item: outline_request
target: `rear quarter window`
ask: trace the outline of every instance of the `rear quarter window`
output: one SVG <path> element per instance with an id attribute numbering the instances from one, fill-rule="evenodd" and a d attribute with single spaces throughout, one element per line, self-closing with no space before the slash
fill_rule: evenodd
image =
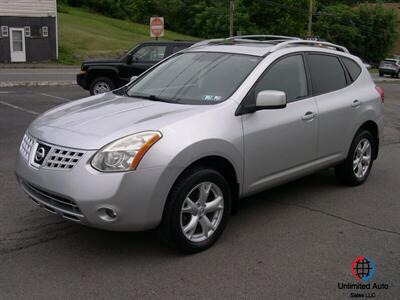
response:
<path id="1" fill-rule="evenodd" d="M 356 62 L 351 59 L 343 57 L 342 56 L 342 60 L 347 70 L 348 71 L 352 81 L 354 82 L 357 79 L 361 72 L 361 68 Z"/>
<path id="2" fill-rule="evenodd" d="M 311 75 L 313 90 L 314 94 L 322 94 L 327 93 L 344 88 L 347 84 L 345 72 L 342 66 L 338 57 L 336 56 L 321 54 L 315 54 L 311 53 L 313 54 L 308 54 L 308 61 Z"/>

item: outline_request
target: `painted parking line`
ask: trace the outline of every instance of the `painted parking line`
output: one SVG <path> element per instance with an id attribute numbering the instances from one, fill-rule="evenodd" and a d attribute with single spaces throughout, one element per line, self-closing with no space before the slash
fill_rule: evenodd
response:
<path id="1" fill-rule="evenodd" d="M 52 98 L 63 101 L 73 101 L 70 99 L 66 98 L 53 95 L 45 93 L 40 93 L 40 95 Z"/>
<path id="2" fill-rule="evenodd" d="M 39 113 L 34 111 L 23 108 L 9 103 L 4 101 L 0 101 L 0 104 L 13 108 L 17 110 L 18 110 L 28 113 L 35 115 L 39 115 Z"/>

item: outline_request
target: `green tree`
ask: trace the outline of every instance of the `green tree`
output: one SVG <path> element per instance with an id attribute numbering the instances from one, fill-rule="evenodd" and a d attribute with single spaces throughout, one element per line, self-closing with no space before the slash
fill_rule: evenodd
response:
<path id="1" fill-rule="evenodd" d="M 346 5 L 341 5 L 327 6 L 317 14 L 317 20 L 314 26 L 314 30 L 320 37 L 332 42 L 346 46 L 351 52 L 370 62 L 378 62 L 390 53 L 396 40 L 397 34 L 396 30 L 397 22 L 396 14 L 392 11 L 384 8 L 379 4 L 375 5 L 362 4 L 353 8 Z"/>
<path id="2" fill-rule="evenodd" d="M 358 23 L 357 26 L 361 32 L 362 36 L 362 41 L 358 49 L 360 55 L 368 61 L 377 62 L 383 59 L 390 54 L 392 50 L 398 35 L 397 29 L 397 16 L 395 12 L 389 9 L 385 9 L 380 5 L 374 5 L 360 4 L 355 10 L 358 18 L 357 19 Z"/>

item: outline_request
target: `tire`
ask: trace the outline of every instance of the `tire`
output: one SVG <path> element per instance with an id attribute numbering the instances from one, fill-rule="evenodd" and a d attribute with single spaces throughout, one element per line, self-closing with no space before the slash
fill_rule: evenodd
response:
<path id="1" fill-rule="evenodd" d="M 380 72 L 379 71 L 379 76 L 382 77 L 384 76 L 384 74 Z"/>
<path id="2" fill-rule="evenodd" d="M 230 214 L 232 199 L 230 187 L 227 181 L 220 173 L 215 170 L 203 167 L 199 167 L 185 172 L 177 181 L 172 188 L 168 198 L 164 212 L 163 219 L 159 228 L 160 237 L 171 247 L 187 254 L 199 252 L 208 248 L 214 244 L 222 233 L 228 221 Z M 205 194 L 207 189 L 209 190 L 208 198 L 203 196 L 207 204 L 199 207 L 198 205 L 202 202 L 200 196 L 200 190 L 203 190 Z M 219 205 L 212 206 L 208 204 L 222 196 L 223 201 L 212 202 Z M 207 214 L 207 205 L 210 210 Z M 215 228 L 209 227 L 210 224 Z M 186 200 L 190 198 L 191 201 Z M 216 210 L 211 211 L 212 208 Z"/>
<path id="3" fill-rule="evenodd" d="M 397 78 L 399 78 L 400 76 L 400 71 L 394 76 Z"/>
<path id="4" fill-rule="evenodd" d="M 359 130 L 353 140 L 346 160 L 339 165 L 335 167 L 335 174 L 339 182 L 351 186 L 356 186 L 364 183 L 367 179 L 371 170 L 376 151 L 376 146 L 374 138 L 370 132 L 365 130 Z M 369 148 L 365 146 L 365 151 L 361 152 L 361 148 L 367 144 L 365 144 L 366 140 L 369 144 Z"/>
<path id="5" fill-rule="evenodd" d="M 99 94 L 111 91 L 115 89 L 117 87 L 116 86 L 112 79 L 111 79 L 107 77 L 97 77 L 91 82 L 89 90 L 90 90 L 90 94 L 93 95 Z"/>

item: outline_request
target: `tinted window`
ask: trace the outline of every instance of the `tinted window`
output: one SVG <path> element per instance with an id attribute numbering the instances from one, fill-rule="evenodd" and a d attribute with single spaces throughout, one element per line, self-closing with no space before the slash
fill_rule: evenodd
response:
<path id="1" fill-rule="evenodd" d="M 165 53 L 167 46 L 162 46 L 154 45 L 152 46 L 145 46 L 139 49 L 133 56 L 133 60 L 136 61 L 158 61 L 164 58 Z"/>
<path id="2" fill-rule="evenodd" d="M 307 77 L 306 77 L 303 59 L 301 55 L 294 55 L 282 59 L 273 65 L 262 77 L 255 87 L 255 96 L 262 90 L 273 90 L 284 91 L 286 94 L 288 102 L 294 101 L 308 95 Z"/>
<path id="3" fill-rule="evenodd" d="M 342 57 L 342 60 L 348 71 L 350 75 L 352 81 L 354 81 L 357 79 L 361 72 L 361 69 L 359 65 L 351 59 Z"/>
<path id="4" fill-rule="evenodd" d="M 345 73 L 341 64 L 338 58 L 334 56 L 323 55 L 315 54 L 309 54 L 308 58 L 312 81 L 313 86 L 314 94 L 319 94 L 326 93 L 344 88 L 346 85 L 346 80 Z"/>

